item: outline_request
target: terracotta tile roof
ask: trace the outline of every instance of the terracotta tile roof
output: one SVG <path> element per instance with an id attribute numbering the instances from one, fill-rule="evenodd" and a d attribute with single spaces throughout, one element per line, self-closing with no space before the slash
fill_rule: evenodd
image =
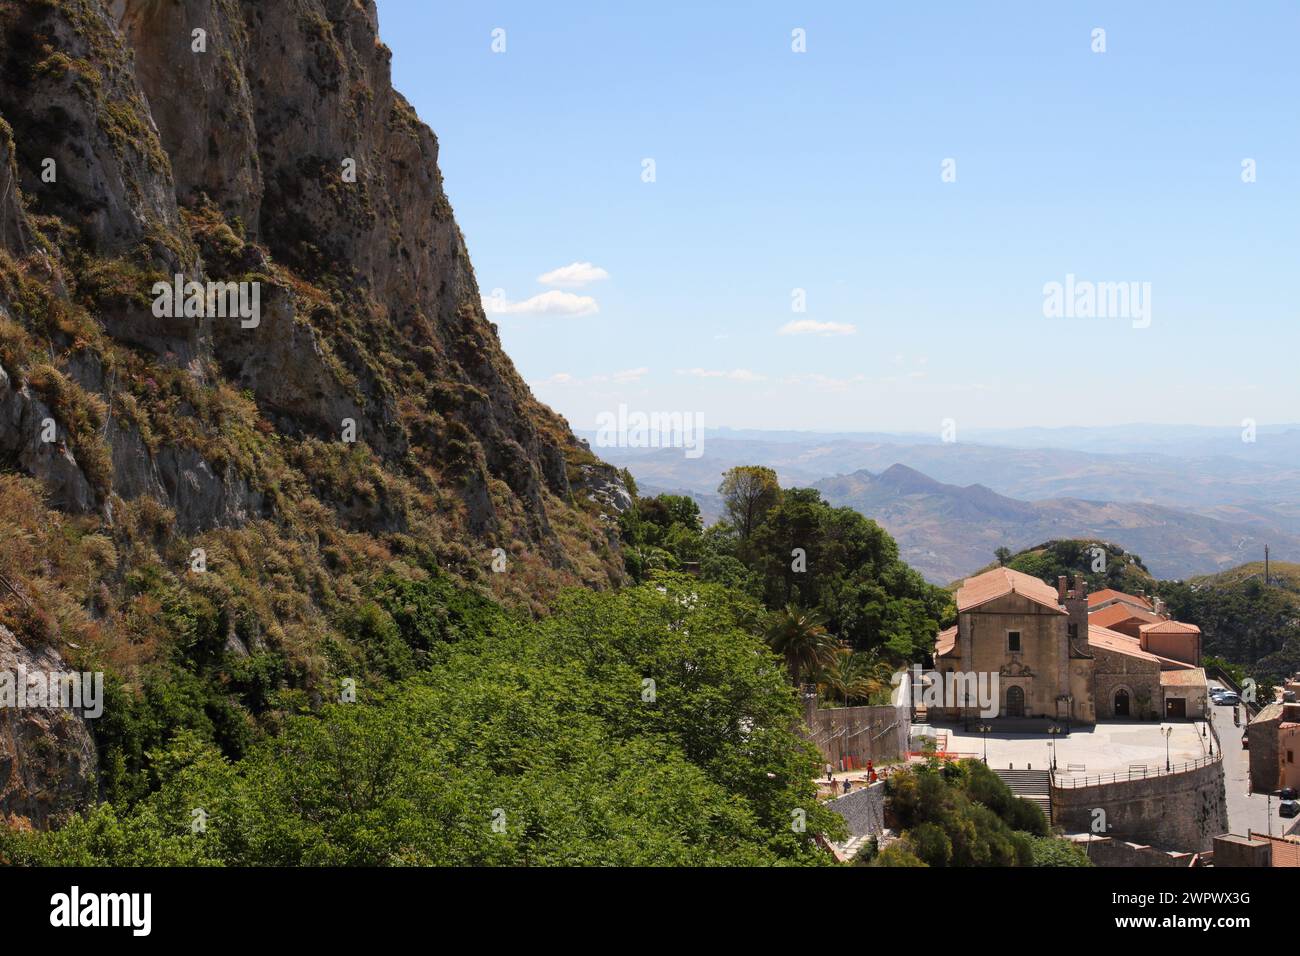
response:
<path id="1" fill-rule="evenodd" d="M 1135 619 L 1148 623 L 1159 623 L 1162 619 L 1151 612 L 1131 607 L 1121 603 L 1116 603 L 1089 614 L 1089 623 L 1105 628 L 1111 628 L 1116 624 L 1128 620 Z"/>
<path id="2" fill-rule="evenodd" d="M 958 631 L 958 627 L 955 625 L 940 632 L 937 638 L 935 648 L 935 657 L 946 656 L 955 650 Z"/>
<path id="3" fill-rule="evenodd" d="M 1269 722 L 1273 720 L 1280 720 L 1283 715 L 1283 707 L 1281 702 L 1274 702 L 1261 709 L 1254 719 L 1249 721 L 1250 725 Z"/>
<path id="4" fill-rule="evenodd" d="M 1141 649 L 1138 639 L 1102 627 L 1089 624 L 1088 642 L 1090 646 L 1154 662 L 1160 662 L 1160 657 Z"/>
<path id="5" fill-rule="evenodd" d="M 1114 600 L 1124 601 L 1136 604 L 1149 610 L 1153 609 L 1151 602 L 1145 598 L 1106 588 L 1089 594 L 1087 598 L 1089 608 Z"/>
<path id="6" fill-rule="evenodd" d="M 967 611 L 1009 594 L 1015 593 L 1062 614 L 1067 613 L 1058 605 L 1057 590 L 1037 578 L 1009 568 L 1000 567 L 965 580 L 956 596 L 958 611 Z"/>
<path id="7" fill-rule="evenodd" d="M 1158 623 L 1144 624 L 1139 629 L 1141 633 L 1194 633 L 1199 634 L 1200 630 L 1198 626 L 1175 621 L 1159 621 Z"/>
<path id="8" fill-rule="evenodd" d="M 1160 675 L 1160 682 L 1162 686 L 1173 686 L 1198 687 L 1206 685 L 1206 676 L 1203 668 L 1188 668 L 1190 669 L 1162 671 Z"/>

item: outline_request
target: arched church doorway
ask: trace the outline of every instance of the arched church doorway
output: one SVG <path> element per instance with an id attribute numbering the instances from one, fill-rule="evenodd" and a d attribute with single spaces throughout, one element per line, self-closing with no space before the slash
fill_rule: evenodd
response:
<path id="1" fill-rule="evenodd" d="M 1025 709 L 1025 698 L 1023 689 L 1018 686 L 1012 686 L 1007 690 L 1006 701 L 1006 715 L 1012 717 L 1023 717 Z"/>
<path id="2" fill-rule="evenodd" d="M 1130 716 L 1130 696 L 1126 689 L 1122 688 L 1116 691 L 1114 699 L 1114 713 L 1116 717 L 1126 717 Z"/>

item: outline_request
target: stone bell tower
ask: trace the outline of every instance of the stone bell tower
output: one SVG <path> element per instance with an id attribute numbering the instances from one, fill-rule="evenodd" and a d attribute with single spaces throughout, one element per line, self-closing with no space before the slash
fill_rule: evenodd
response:
<path id="1" fill-rule="evenodd" d="M 1062 639 L 1058 650 L 1057 671 L 1057 717 L 1079 719 L 1082 715 L 1075 713 L 1075 709 L 1070 680 L 1070 661 L 1074 655 L 1086 652 L 1088 644 L 1088 586 L 1083 574 L 1077 574 L 1071 588 L 1066 575 L 1058 578 L 1058 602 L 1067 614 Z"/>

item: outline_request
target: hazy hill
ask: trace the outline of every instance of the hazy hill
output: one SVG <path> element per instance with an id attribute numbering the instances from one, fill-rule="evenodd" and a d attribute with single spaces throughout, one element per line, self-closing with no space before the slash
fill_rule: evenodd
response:
<path id="1" fill-rule="evenodd" d="M 598 449 L 607 460 L 629 468 L 641 484 L 713 494 L 724 470 L 740 464 L 772 466 L 785 486 L 810 484 L 820 479 L 866 470 L 877 474 L 895 464 L 902 464 L 938 481 L 963 486 L 979 484 L 1001 495 L 1025 501 L 1059 498 L 1146 503 L 1184 509 L 1235 524 L 1254 526 L 1262 536 L 1275 530 L 1300 536 L 1300 430 L 1262 431 L 1254 444 L 1231 441 L 1217 430 L 1204 437 L 1200 429 L 1189 429 L 1185 440 L 1156 444 L 1153 438 L 1143 442 L 1125 430 L 1099 429 L 1090 440 L 1075 439 L 1089 451 L 1071 447 L 1013 447 L 963 440 L 950 444 L 918 436 L 825 436 L 807 433 L 722 432 L 707 434 L 701 458 L 686 459 L 680 449 Z M 1046 442 L 1055 430 L 1015 430 L 990 434 L 1000 439 Z M 1117 449 L 1159 448 L 1163 451 L 1098 452 L 1114 443 Z"/>
<path id="2" fill-rule="evenodd" d="M 1213 574 L 1193 577 L 1188 583 L 1195 587 L 1222 587 L 1239 585 L 1251 581 L 1264 582 L 1265 563 L 1261 560 L 1251 562 Z M 1269 582 L 1287 591 L 1300 595 L 1300 563 L 1270 560 L 1268 567 Z"/>
<path id="3" fill-rule="evenodd" d="M 1276 533 L 1265 537 L 1247 525 L 1230 523 L 1162 505 L 1095 501 L 1073 498 L 1021 501 L 995 492 L 980 484 L 961 486 L 944 483 L 898 463 L 876 475 L 866 470 L 813 483 L 831 503 L 850 506 L 881 523 L 897 539 L 903 558 L 936 583 L 947 583 L 987 565 L 998 546 L 1016 551 L 1049 539 L 1093 538 L 1111 542 L 1143 555 L 1152 574 L 1161 578 L 1182 578 L 1230 567 L 1261 551 L 1267 541 L 1280 553 L 1300 553 L 1300 537 Z"/>
<path id="4" fill-rule="evenodd" d="M 1149 571 L 1140 555 L 1126 550 L 1113 543 L 1091 539 L 1059 539 L 1045 542 L 1014 553 L 1006 562 L 1006 566 L 1038 578 L 1055 586 L 1062 575 L 1072 582 L 1081 574 L 1086 580 L 1089 591 L 1111 588 L 1133 594 L 1149 595 L 1155 592 L 1159 583 Z M 1106 553 L 1100 570 L 1094 571 L 1097 546 Z M 999 561 L 994 561 L 970 573 L 980 573 L 998 566 Z M 965 578 L 958 578 L 949 584 L 949 589 L 955 591 Z"/>

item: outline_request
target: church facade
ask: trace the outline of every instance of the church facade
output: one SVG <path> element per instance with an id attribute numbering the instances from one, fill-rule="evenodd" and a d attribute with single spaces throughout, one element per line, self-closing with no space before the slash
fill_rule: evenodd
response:
<path id="1" fill-rule="evenodd" d="M 1002 566 L 966 580 L 957 592 L 958 624 L 938 634 L 934 651 L 935 669 L 949 686 L 954 682 L 945 675 L 996 675 L 997 717 L 1042 717 L 1057 721 L 1089 724 L 1101 719 L 1172 719 L 1205 717 L 1208 693 L 1200 659 L 1200 632 L 1194 626 L 1173 622 L 1150 611 L 1153 621 L 1139 620 L 1137 637 L 1090 622 L 1090 617 L 1117 605 L 1116 595 L 1142 609 L 1146 598 L 1113 591 L 1100 592 L 1092 602 L 1081 575 L 1072 588 L 1063 576 L 1055 588 L 1032 576 Z M 970 720 L 982 715 L 974 702 L 950 700 L 931 714 L 931 719 Z"/>

